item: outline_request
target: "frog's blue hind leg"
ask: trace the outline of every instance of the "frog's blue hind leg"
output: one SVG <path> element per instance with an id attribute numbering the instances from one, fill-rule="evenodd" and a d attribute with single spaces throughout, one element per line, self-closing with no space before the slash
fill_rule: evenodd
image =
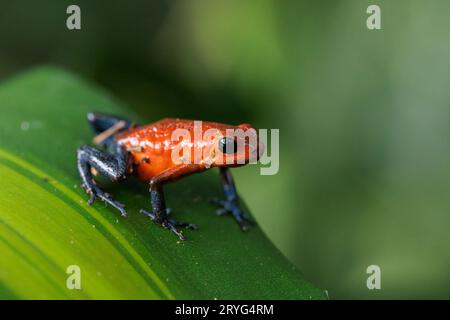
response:
<path id="1" fill-rule="evenodd" d="M 87 114 L 87 118 L 94 132 L 98 134 L 108 129 L 116 124 L 120 121 L 124 121 L 127 126 L 127 130 L 132 124 L 133 123 L 128 120 L 117 116 L 96 112 L 90 112 Z"/>
<path id="2" fill-rule="evenodd" d="M 100 135 L 106 133 L 103 139 L 96 144 L 104 145 L 108 147 L 113 141 L 113 137 L 115 133 L 126 130 L 132 127 L 133 123 L 126 119 L 117 116 L 95 112 L 89 112 L 87 116 L 88 121 L 92 129 L 95 134 Z M 107 130 L 110 130 L 113 129 L 109 135 Z"/>
<path id="3" fill-rule="evenodd" d="M 229 168 L 220 167 L 220 173 L 226 198 L 226 200 L 214 199 L 213 198 L 211 202 L 221 207 L 216 211 L 217 215 L 221 216 L 227 213 L 231 213 L 233 217 L 239 225 L 242 231 L 248 231 L 249 225 L 253 225 L 255 224 L 254 220 L 244 213 L 240 206 L 239 199 L 235 185 Z"/>
<path id="4" fill-rule="evenodd" d="M 125 206 L 119 202 L 114 200 L 111 196 L 102 190 L 97 184 L 93 177 L 92 168 L 100 174 L 111 179 L 113 182 L 123 180 L 127 177 L 128 171 L 128 153 L 115 143 L 108 148 L 114 152 L 110 152 L 103 151 L 91 146 L 84 145 L 77 149 L 77 164 L 82 183 L 83 189 L 90 195 L 90 199 L 88 201 L 88 205 L 91 205 L 97 198 L 114 207 L 119 210 L 122 216 L 126 216 Z"/>
<path id="5" fill-rule="evenodd" d="M 113 182 L 125 179 L 128 174 L 128 163 L 129 153 L 120 146 L 114 140 L 114 134 L 131 127 L 132 123 L 124 119 L 109 115 L 98 113 L 89 113 L 87 117 L 90 124 L 94 132 L 100 135 L 106 132 L 98 143 L 102 147 L 106 147 L 108 150 L 101 150 L 95 147 L 84 145 L 78 148 L 77 153 L 77 164 L 83 188 L 90 196 L 88 203 L 90 206 L 97 198 L 114 207 L 119 210 L 122 216 L 126 216 L 125 206 L 119 202 L 116 201 L 99 187 L 93 177 L 93 170 L 106 177 L 110 178 Z"/>

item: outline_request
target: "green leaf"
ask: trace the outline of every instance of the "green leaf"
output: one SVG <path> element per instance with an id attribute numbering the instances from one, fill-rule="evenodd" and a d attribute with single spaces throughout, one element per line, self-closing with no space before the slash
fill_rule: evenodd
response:
<path id="1" fill-rule="evenodd" d="M 326 298 L 325 292 L 308 283 L 270 242 L 257 226 L 244 234 L 230 217 L 217 217 L 206 199 L 223 195 L 219 179 L 215 170 L 189 177 L 166 187 L 167 200 L 176 218 L 198 224 L 199 230 L 185 232 L 188 241 L 181 242 L 171 233 L 153 223 L 139 212 L 139 208 L 149 208 L 148 187 L 132 178 L 122 184 L 115 185 L 102 180 L 103 186 L 128 207 L 129 217 L 125 220 L 114 210 L 99 202 L 90 207 L 86 205 L 87 196 L 80 188 L 75 162 L 75 153 L 78 146 L 92 141 L 92 135 L 86 121 L 87 111 L 98 111 L 122 115 L 145 122 L 158 119 L 140 119 L 104 92 L 70 74 L 47 66 L 19 76 L 0 87 L 0 280 L 0 298 L 49 299 L 83 298 L 104 299 L 190 299 L 269 299 L 274 298 L 305 299 Z M 81 270 L 81 290 L 69 290 L 66 286 L 68 265 L 78 265 Z"/>

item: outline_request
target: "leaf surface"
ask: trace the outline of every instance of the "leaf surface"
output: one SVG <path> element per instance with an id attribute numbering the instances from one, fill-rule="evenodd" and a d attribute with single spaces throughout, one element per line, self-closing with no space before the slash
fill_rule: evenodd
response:
<path id="1" fill-rule="evenodd" d="M 150 207 L 147 187 L 133 178 L 116 185 L 101 179 L 102 186 L 128 207 L 129 218 L 122 218 L 116 211 L 98 201 L 91 207 L 86 205 L 87 195 L 80 189 L 75 154 L 78 146 L 91 142 L 92 136 L 86 120 L 86 112 L 96 111 L 122 115 L 142 123 L 155 121 L 159 119 L 140 119 L 102 90 L 65 71 L 50 67 L 43 67 L 19 76 L 0 86 L 0 277 L 0 298 L 51 299 L 279 299 L 309 299 L 326 298 L 325 292 L 306 281 L 298 270 L 275 248 L 257 226 L 243 234 L 230 216 L 219 217 L 214 214 L 215 208 L 208 203 L 209 198 L 223 196 L 218 175 L 214 170 L 188 177 L 166 187 L 166 199 L 176 219 L 196 223 L 200 229 L 195 231 L 186 230 L 187 241 L 181 242 L 172 234 L 152 222 L 138 210 Z M 68 290 L 66 268 L 71 265 L 78 265 L 81 271 L 81 290 Z"/>

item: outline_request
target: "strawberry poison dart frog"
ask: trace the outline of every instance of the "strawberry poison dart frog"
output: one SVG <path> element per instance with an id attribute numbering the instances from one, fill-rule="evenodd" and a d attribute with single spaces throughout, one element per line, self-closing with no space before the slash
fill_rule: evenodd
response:
<path id="1" fill-rule="evenodd" d="M 219 206 L 217 215 L 231 214 L 244 232 L 254 222 L 240 207 L 238 194 L 229 168 L 240 166 L 259 159 L 263 146 L 251 125 L 245 124 L 234 126 L 211 122 L 201 122 L 200 140 L 193 139 L 198 121 L 168 118 L 148 125 L 138 126 L 131 122 L 116 116 L 92 112 L 87 115 L 89 123 L 96 135 L 94 142 L 98 147 L 83 145 L 77 149 L 77 164 L 83 188 L 90 196 L 87 204 L 91 205 L 95 199 L 99 199 L 119 210 L 122 216 L 126 217 L 127 213 L 124 205 L 114 199 L 100 188 L 92 175 L 101 174 L 114 182 L 124 180 L 133 173 L 142 181 L 149 184 L 152 213 L 143 209 L 139 211 L 151 218 L 154 222 L 176 234 L 182 240 L 186 239 L 178 227 L 196 229 L 196 225 L 169 219 L 169 210 L 166 206 L 163 189 L 164 184 L 194 173 L 202 172 L 213 167 L 219 168 L 225 194 L 225 200 L 215 199 L 211 201 Z M 241 137 L 228 133 L 237 131 L 244 132 L 253 132 L 254 139 L 249 139 L 252 135 Z M 186 134 L 174 136 L 174 132 L 181 129 Z M 210 137 L 204 137 L 208 131 Z M 180 157 L 173 156 L 181 153 Z"/>

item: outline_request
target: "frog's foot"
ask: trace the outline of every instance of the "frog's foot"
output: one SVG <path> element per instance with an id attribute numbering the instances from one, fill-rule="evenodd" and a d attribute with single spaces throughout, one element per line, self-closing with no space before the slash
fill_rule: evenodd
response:
<path id="1" fill-rule="evenodd" d="M 103 190 L 93 183 L 92 185 L 86 186 L 83 185 L 83 187 L 88 194 L 90 195 L 90 199 L 86 202 L 89 206 L 93 204 L 93 202 L 97 199 L 99 199 L 115 208 L 120 212 L 122 217 L 127 217 L 127 213 L 125 209 L 125 205 L 119 202 L 114 200 L 109 194 L 103 191 Z"/>
<path id="2" fill-rule="evenodd" d="M 217 216 L 222 216 L 228 213 L 232 214 L 232 215 L 235 220 L 239 225 L 242 231 L 247 231 L 251 225 L 256 225 L 255 221 L 249 216 L 246 214 L 244 214 L 237 200 L 221 200 L 216 198 L 212 198 L 210 202 L 220 207 L 216 211 Z"/>
<path id="3" fill-rule="evenodd" d="M 169 219 L 168 216 L 170 212 L 170 209 L 165 209 L 165 217 L 162 217 L 149 212 L 141 208 L 140 212 L 146 215 L 151 218 L 154 222 L 176 234 L 180 240 L 184 240 L 186 239 L 182 232 L 177 229 L 177 227 L 184 227 L 188 229 L 196 230 L 197 226 L 194 224 L 189 223 L 185 222 L 180 222 L 173 219 Z"/>

